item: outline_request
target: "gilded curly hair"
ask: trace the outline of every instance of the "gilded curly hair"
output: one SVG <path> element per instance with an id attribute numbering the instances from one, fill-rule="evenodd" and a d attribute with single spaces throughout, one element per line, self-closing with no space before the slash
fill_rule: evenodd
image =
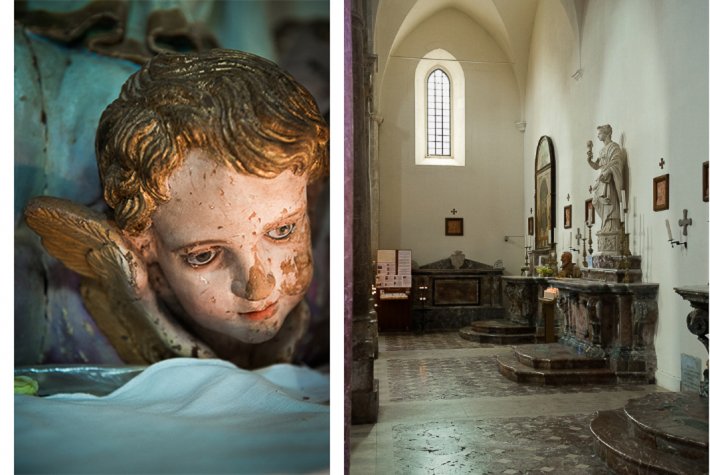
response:
<path id="1" fill-rule="evenodd" d="M 311 183 L 328 172 L 328 128 L 312 96 L 287 73 L 271 62 L 260 57 L 239 51 L 218 49 L 196 54 L 165 54 L 154 57 L 126 81 L 118 98 L 106 108 L 100 119 L 95 140 L 96 154 L 105 200 L 112 209 L 118 227 L 134 235 L 150 227 L 152 214 L 158 205 L 170 199 L 167 181 L 171 174 L 182 165 L 188 152 L 193 149 L 205 150 L 215 160 L 241 173 L 270 179 L 289 169 L 297 175 L 307 174 Z"/>

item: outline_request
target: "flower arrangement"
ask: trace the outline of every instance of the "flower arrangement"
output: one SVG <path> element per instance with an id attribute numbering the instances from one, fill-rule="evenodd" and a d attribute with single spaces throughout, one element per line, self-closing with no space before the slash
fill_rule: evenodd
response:
<path id="1" fill-rule="evenodd" d="M 542 265 L 534 267 L 538 276 L 545 277 L 549 277 L 554 275 L 555 274 L 555 270 L 553 268 L 546 265 Z"/>

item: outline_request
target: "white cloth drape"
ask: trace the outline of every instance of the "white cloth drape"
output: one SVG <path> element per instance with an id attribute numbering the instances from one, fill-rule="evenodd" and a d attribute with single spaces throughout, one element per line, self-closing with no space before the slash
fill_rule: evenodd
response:
<path id="1" fill-rule="evenodd" d="M 257 371 L 242 370 L 225 361 L 178 358 L 157 363 L 109 395 L 100 397 L 84 394 L 59 394 L 44 398 L 20 395 L 15 396 L 15 473 L 260 473 L 309 472 L 327 470 L 329 459 L 329 378 L 311 369 L 287 365 L 277 365 Z"/>

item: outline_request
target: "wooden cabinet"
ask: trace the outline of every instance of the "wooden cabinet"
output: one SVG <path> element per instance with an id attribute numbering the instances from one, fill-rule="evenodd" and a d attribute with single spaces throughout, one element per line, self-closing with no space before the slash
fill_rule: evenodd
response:
<path id="1" fill-rule="evenodd" d="M 410 331 L 412 326 L 411 322 L 412 292 L 410 288 L 376 288 L 375 301 L 378 322 L 378 329 L 381 332 L 396 331 Z"/>

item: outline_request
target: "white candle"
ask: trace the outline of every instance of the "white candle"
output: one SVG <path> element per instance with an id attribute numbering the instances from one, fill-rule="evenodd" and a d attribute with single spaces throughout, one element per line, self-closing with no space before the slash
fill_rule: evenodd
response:
<path id="1" fill-rule="evenodd" d="M 551 244 L 552 242 L 552 230 L 549 230 L 548 233 L 548 243 Z"/>
<path id="2" fill-rule="evenodd" d="M 673 240 L 672 233 L 669 221 L 667 218 L 665 221 L 668 235 L 669 241 L 671 241 Z"/>

